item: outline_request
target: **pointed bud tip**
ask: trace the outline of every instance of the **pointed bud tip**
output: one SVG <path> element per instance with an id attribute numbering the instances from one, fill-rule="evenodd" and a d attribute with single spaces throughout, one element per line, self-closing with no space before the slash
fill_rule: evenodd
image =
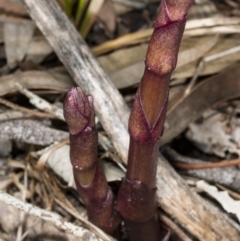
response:
<path id="1" fill-rule="evenodd" d="M 64 105 L 63 108 L 64 112 L 64 116 L 69 128 L 70 134 L 75 135 L 83 131 L 87 128 L 89 131 L 89 127 L 93 128 L 95 124 L 94 121 L 94 117 L 93 100 L 92 96 L 86 96 L 83 92 L 80 87 L 74 87 L 68 92 L 64 101 Z"/>

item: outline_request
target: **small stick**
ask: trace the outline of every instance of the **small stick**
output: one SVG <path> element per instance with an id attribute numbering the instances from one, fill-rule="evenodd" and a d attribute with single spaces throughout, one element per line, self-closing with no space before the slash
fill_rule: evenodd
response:
<path id="1" fill-rule="evenodd" d="M 41 110 L 45 111 L 58 118 L 64 121 L 63 112 L 63 110 L 62 109 L 57 107 L 57 106 L 51 104 L 47 101 L 40 97 L 23 87 L 20 83 L 16 82 L 15 85 L 18 90 L 27 97 L 29 98 L 31 104 L 35 106 L 37 108 Z"/>
<path id="2" fill-rule="evenodd" d="M 227 191 L 231 197 L 232 196 L 234 199 L 239 200 L 240 200 L 240 194 L 229 189 L 225 187 L 220 184 L 216 183 L 215 186 L 224 191 Z M 240 229 L 239 230 L 240 232 Z"/>
<path id="3" fill-rule="evenodd" d="M 191 239 L 184 233 L 182 229 L 177 226 L 175 222 L 173 222 L 170 218 L 165 215 L 161 213 L 159 215 L 160 220 L 164 222 L 172 231 L 173 232 L 183 241 L 192 241 L 192 239 Z"/>
<path id="4" fill-rule="evenodd" d="M 240 46 L 236 46 L 236 47 L 231 48 L 215 54 L 205 57 L 200 61 L 196 70 L 194 74 L 194 75 L 190 81 L 190 82 L 185 91 L 184 96 L 188 95 L 194 86 L 198 77 L 199 73 L 204 69 L 205 64 L 212 61 L 226 56 L 240 51 Z"/>
<path id="5" fill-rule="evenodd" d="M 203 169 L 210 168 L 223 167 L 234 166 L 240 164 L 240 159 L 235 159 L 233 160 L 229 160 L 213 163 L 196 163 L 192 164 L 180 163 L 172 163 L 172 165 L 176 168 L 188 170 L 193 169 Z"/>
<path id="6" fill-rule="evenodd" d="M 44 113 L 29 109 L 22 107 L 11 102 L 0 97 L 0 104 L 2 104 L 6 106 L 15 110 L 16 110 L 26 113 L 31 116 L 34 116 L 42 118 L 51 118 L 51 119 L 55 118 L 55 116 L 49 113 Z"/>
<path id="7" fill-rule="evenodd" d="M 1 201 L 12 206 L 29 214 L 33 215 L 42 219 L 50 222 L 54 224 L 61 229 L 70 233 L 76 236 L 77 237 L 81 238 L 82 241 L 104 241 L 102 238 L 98 237 L 87 229 L 73 225 L 72 223 L 66 221 L 59 215 L 55 213 L 44 210 L 33 205 L 22 201 L 0 190 L 0 201 Z"/>

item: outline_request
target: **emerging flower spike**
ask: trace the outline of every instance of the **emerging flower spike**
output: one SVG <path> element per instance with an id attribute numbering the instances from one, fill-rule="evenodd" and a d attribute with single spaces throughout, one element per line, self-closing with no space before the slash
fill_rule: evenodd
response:
<path id="1" fill-rule="evenodd" d="M 97 159 L 97 154 L 98 136 L 97 131 L 95 128 L 95 116 L 93 106 L 93 98 L 90 96 L 86 96 L 79 87 L 72 89 L 68 92 L 64 102 L 64 116 L 69 128 L 70 136 L 70 159 L 73 166 L 73 172 L 76 185 L 78 191 L 86 206 L 89 218 L 89 220 L 106 232 L 106 233 L 114 235 L 117 231 L 120 225 L 120 218 L 115 207 L 116 204 L 114 195 L 109 187 L 101 167 Z"/>
<path id="2" fill-rule="evenodd" d="M 130 241 L 157 241 L 168 240 L 168 234 L 165 229 L 161 229 L 156 216 L 157 207 L 156 198 L 156 171 L 160 138 L 163 134 L 164 124 L 167 109 L 169 86 L 169 81 L 172 73 L 176 66 L 178 52 L 186 21 L 188 9 L 194 0 L 162 0 L 160 6 L 160 10 L 154 25 L 154 31 L 150 40 L 145 62 L 146 67 L 139 87 L 135 99 L 129 121 L 130 144 L 126 177 L 122 184 L 118 194 L 118 209 L 125 222 Z"/>

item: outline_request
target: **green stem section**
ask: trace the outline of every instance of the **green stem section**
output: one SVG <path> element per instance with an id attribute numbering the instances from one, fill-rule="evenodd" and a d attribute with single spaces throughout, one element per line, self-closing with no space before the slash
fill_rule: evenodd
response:
<path id="1" fill-rule="evenodd" d="M 130 144 L 126 177 L 119 191 L 118 198 L 118 209 L 125 222 L 130 241 L 157 241 L 168 240 L 168 233 L 159 225 L 156 215 L 157 206 L 156 199 L 156 171 L 160 138 L 163 134 L 164 124 L 167 108 L 169 85 L 169 81 L 172 73 L 176 66 L 177 60 L 177 56 L 186 21 L 187 12 L 193 0 L 185 0 L 181 1 L 173 0 L 162 0 L 159 13 L 155 22 L 154 31 L 150 40 L 145 62 L 146 66 L 141 82 L 136 95 L 129 121 Z"/>
<path id="2" fill-rule="evenodd" d="M 75 20 L 75 26 L 78 28 L 83 17 L 84 16 L 82 16 L 85 10 L 86 5 L 87 7 L 88 1 L 86 0 L 78 0 L 77 10 Z"/>
<path id="3" fill-rule="evenodd" d="M 72 0 L 65 0 L 65 12 L 68 17 L 71 17 L 73 7 L 74 1 Z"/>
<path id="4" fill-rule="evenodd" d="M 98 12 L 99 12 L 104 2 L 104 0 L 91 0 L 89 4 L 85 14 L 82 22 L 79 29 L 81 35 L 85 38 L 87 35 L 94 22 Z"/>
<path id="5" fill-rule="evenodd" d="M 118 230 L 120 226 L 120 217 L 116 211 L 115 202 L 116 204 L 115 197 L 108 185 L 108 184 L 102 169 L 97 159 L 97 155 L 98 135 L 95 126 L 93 104 L 93 100 L 91 96 L 85 96 L 80 88 L 74 88 L 69 91 L 64 102 L 64 116 L 69 128 L 70 136 L 70 159 L 73 166 L 73 172 L 76 185 L 79 193 L 86 206 L 89 218 L 89 220 L 106 232 L 106 233 L 114 235 Z"/>

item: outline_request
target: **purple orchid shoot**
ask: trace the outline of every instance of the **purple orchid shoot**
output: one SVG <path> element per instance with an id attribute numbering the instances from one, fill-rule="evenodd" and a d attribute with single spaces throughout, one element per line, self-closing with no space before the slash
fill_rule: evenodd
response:
<path id="1" fill-rule="evenodd" d="M 79 193 L 86 206 L 89 218 L 89 220 L 99 227 L 105 232 L 114 236 L 119 232 L 121 218 L 116 210 L 116 204 L 115 197 L 108 185 L 107 181 L 100 165 L 97 159 L 98 135 L 95 125 L 95 116 L 93 106 L 93 99 L 90 95 L 86 96 L 79 87 L 70 90 L 67 95 L 64 102 L 64 116 L 69 128 L 70 136 L 70 158 L 73 168 L 74 179 Z"/>

